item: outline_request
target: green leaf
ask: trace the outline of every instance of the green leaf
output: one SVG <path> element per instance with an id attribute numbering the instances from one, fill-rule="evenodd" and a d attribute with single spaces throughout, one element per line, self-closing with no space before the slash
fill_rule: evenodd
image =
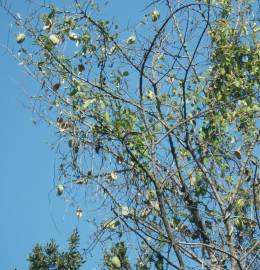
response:
<path id="1" fill-rule="evenodd" d="M 158 270 L 163 270 L 163 258 L 161 257 L 159 257 L 155 263 L 155 268 Z"/>
<path id="2" fill-rule="evenodd" d="M 69 96 L 73 96 L 77 94 L 78 92 L 78 90 L 77 89 L 73 89 L 69 94 Z"/>
<path id="3" fill-rule="evenodd" d="M 110 122 L 110 116 L 108 111 L 106 111 L 104 115 L 105 122 L 108 123 Z"/>

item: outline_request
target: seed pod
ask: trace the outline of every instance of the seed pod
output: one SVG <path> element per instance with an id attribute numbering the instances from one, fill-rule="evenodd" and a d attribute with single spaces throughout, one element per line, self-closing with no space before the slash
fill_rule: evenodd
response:
<path id="1" fill-rule="evenodd" d="M 23 43 L 26 37 L 27 36 L 23 33 L 21 33 L 17 35 L 16 38 L 16 42 L 19 44 Z"/>
<path id="2" fill-rule="evenodd" d="M 43 27 L 43 30 L 47 31 L 48 32 L 49 32 L 51 28 L 53 23 L 52 23 L 51 19 L 47 19 Z"/>
<path id="3" fill-rule="evenodd" d="M 112 180 L 116 180 L 117 178 L 117 173 L 114 171 L 112 171 L 110 175 Z"/>
<path id="4" fill-rule="evenodd" d="M 241 159 L 241 154 L 239 150 L 235 150 L 234 153 L 235 157 L 239 159 Z"/>
<path id="5" fill-rule="evenodd" d="M 126 206 L 122 206 L 121 208 L 121 212 L 122 216 L 126 217 L 126 218 L 130 217 L 134 215 L 134 213 L 133 209 L 130 209 Z"/>
<path id="6" fill-rule="evenodd" d="M 123 157 L 122 156 L 118 156 L 116 160 L 118 164 L 122 164 L 124 161 Z"/>
<path id="7" fill-rule="evenodd" d="M 70 32 L 68 36 L 69 36 L 69 39 L 74 41 L 78 40 L 78 37 L 76 33 L 72 32 Z"/>
<path id="8" fill-rule="evenodd" d="M 61 196 L 63 194 L 64 190 L 64 186 L 62 184 L 58 184 L 60 185 L 57 185 L 56 190 L 58 196 Z"/>
<path id="9" fill-rule="evenodd" d="M 60 83 L 55 83 L 57 84 L 52 85 L 52 89 L 55 93 L 60 87 Z"/>
<path id="10" fill-rule="evenodd" d="M 58 36 L 54 34 L 51 34 L 49 37 L 50 41 L 55 45 L 57 45 L 61 42 Z"/>
<path id="11" fill-rule="evenodd" d="M 83 216 L 83 210 L 82 209 L 78 207 L 76 211 L 76 215 L 79 219 L 80 218 Z"/>
<path id="12" fill-rule="evenodd" d="M 121 262 L 119 258 L 117 257 L 119 256 L 113 256 L 110 261 L 112 265 L 113 266 L 117 269 L 121 268 Z"/>
<path id="13" fill-rule="evenodd" d="M 131 44 L 135 43 L 136 39 L 136 37 L 132 35 L 133 36 L 130 36 L 127 40 L 127 44 L 131 45 Z"/>
<path id="14" fill-rule="evenodd" d="M 111 230 L 115 230 L 116 228 L 120 223 L 119 221 L 114 219 L 115 220 L 110 220 L 106 222 L 102 225 L 102 228 Z"/>
<path id="15" fill-rule="evenodd" d="M 151 18 L 153 22 L 157 21 L 160 17 L 160 14 L 158 10 L 154 10 L 151 14 Z"/>
<path id="16" fill-rule="evenodd" d="M 116 46 L 112 46 L 109 51 L 110 55 L 111 54 L 115 53 L 118 49 Z"/>
<path id="17" fill-rule="evenodd" d="M 79 72 L 83 72 L 85 70 L 85 66 L 83 64 L 79 64 L 78 67 Z"/>
<path id="18" fill-rule="evenodd" d="M 73 124 L 72 123 L 68 121 L 64 121 L 61 117 L 58 117 L 57 120 L 56 124 L 60 131 L 63 132 L 68 129 L 69 129 L 73 128 Z"/>

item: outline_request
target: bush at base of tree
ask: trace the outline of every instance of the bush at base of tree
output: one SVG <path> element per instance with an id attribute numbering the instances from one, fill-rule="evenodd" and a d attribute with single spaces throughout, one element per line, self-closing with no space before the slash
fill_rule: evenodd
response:
<path id="1" fill-rule="evenodd" d="M 28 258 L 29 264 L 29 270 L 78 270 L 85 262 L 82 255 L 78 250 L 79 242 L 79 235 L 77 231 L 74 231 L 71 235 L 68 242 L 69 248 L 68 246 L 68 251 L 64 252 L 65 251 L 60 251 L 58 246 L 53 239 L 44 246 L 36 244 Z"/>

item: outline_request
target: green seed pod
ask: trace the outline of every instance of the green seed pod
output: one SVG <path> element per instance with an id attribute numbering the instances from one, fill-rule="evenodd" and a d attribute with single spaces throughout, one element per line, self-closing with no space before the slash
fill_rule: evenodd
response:
<path id="1" fill-rule="evenodd" d="M 133 36 L 128 37 L 127 42 L 127 44 L 131 45 L 131 44 L 135 43 L 136 39 L 136 37 L 132 35 Z"/>

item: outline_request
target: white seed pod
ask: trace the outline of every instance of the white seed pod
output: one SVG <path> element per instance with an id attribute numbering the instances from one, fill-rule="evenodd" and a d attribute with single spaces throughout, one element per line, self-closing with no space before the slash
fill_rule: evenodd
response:
<path id="1" fill-rule="evenodd" d="M 58 184 L 56 188 L 57 195 L 59 195 L 59 196 L 63 194 L 64 190 L 64 186 L 62 184 Z"/>
<path id="2" fill-rule="evenodd" d="M 166 82 L 170 83 L 170 84 L 174 82 L 175 78 L 173 75 L 169 75 L 168 77 L 167 75 Z"/>
<path id="3" fill-rule="evenodd" d="M 154 100 L 156 97 L 153 91 L 149 90 L 148 90 L 146 95 L 147 99 L 152 100 Z"/>
<path id="4" fill-rule="evenodd" d="M 230 143 L 233 144 L 237 141 L 236 140 L 235 137 L 232 136 L 230 140 Z"/>
<path id="5" fill-rule="evenodd" d="M 26 37 L 27 36 L 23 33 L 19 33 L 16 37 L 16 42 L 19 44 L 23 43 Z"/>
<path id="6" fill-rule="evenodd" d="M 117 257 L 119 256 L 114 256 L 112 257 L 111 257 L 110 261 L 113 267 L 115 267 L 117 269 L 121 268 L 121 262 L 119 258 Z"/>
<path id="7" fill-rule="evenodd" d="M 112 46 L 109 51 L 109 53 L 110 55 L 116 52 L 118 49 L 116 46 Z"/>
<path id="8" fill-rule="evenodd" d="M 53 24 L 51 19 L 47 19 L 43 27 L 43 30 L 46 31 L 50 31 L 50 30 L 52 26 L 52 24 Z"/>
<path id="9" fill-rule="evenodd" d="M 76 215 L 79 219 L 80 218 L 83 216 L 83 210 L 82 209 L 78 207 L 76 210 Z"/>
<path id="10" fill-rule="evenodd" d="M 151 12 L 151 18 L 153 22 L 157 21 L 160 17 L 160 14 L 158 10 L 155 10 Z"/>
<path id="11" fill-rule="evenodd" d="M 121 206 L 121 212 L 122 216 L 126 217 L 130 217 L 134 215 L 134 213 L 133 209 L 130 209 L 126 206 Z"/>
<path id="12" fill-rule="evenodd" d="M 117 179 L 118 177 L 116 172 L 114 171 L 113 171 L 109 174 L 108 179 L 110 181 L 112 181 Z"/>
<path id="13" fill-rule="evenodd" d="M 112 179 L 112 180 L 116 180 L 117 178 L 118 177 L 116 172 L 114 171 L 112 171 L 110 175 Z"/>
<path id="14" fill-rule="evenodd" d="M 161 211 L 160 210 L 159 204 L 158 201 L 151 201 L 150 204 L 151 208 L 157 212 Z"/>
<path id="15" fill-rule="evenodd" d="M 68 34 L 69 39 L 74 41 L 78 40 L 78 35 L 77 34 L 73 32 L 69 32 L 69 36 Z"/>
<path id="16" fill-rule="evenodd" d="M 61 42 L 60 38 L 56 35 L 55 34 L 51 34 L 49 37 L 49 38 L 54 45 L 57 45 Z"/>

